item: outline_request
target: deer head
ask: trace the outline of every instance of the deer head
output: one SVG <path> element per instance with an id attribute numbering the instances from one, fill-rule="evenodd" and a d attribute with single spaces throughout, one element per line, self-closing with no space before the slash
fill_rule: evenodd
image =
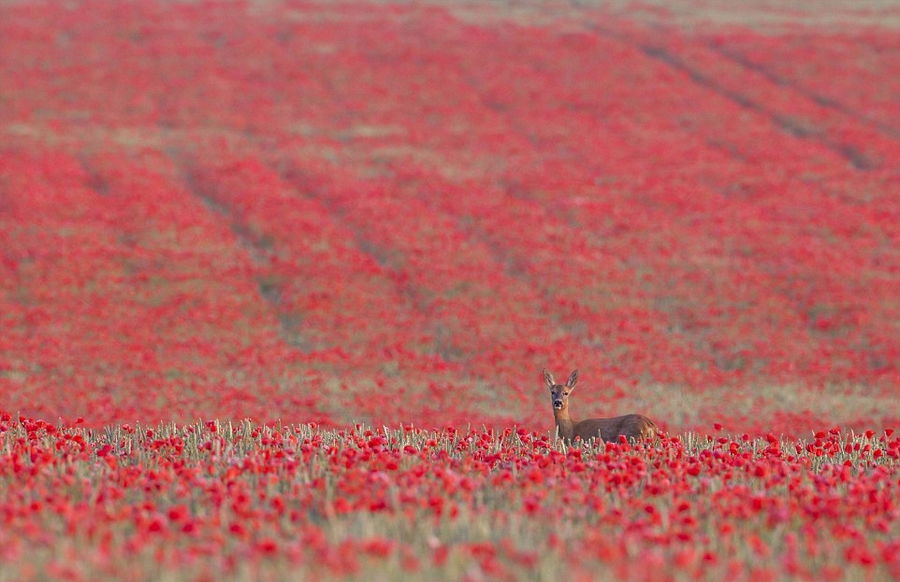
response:
<path id="1" fill-rule="evenodd" d="M 554 379 L 553 375 L 545 369 L 543 372 L 545 382 L 550 390 L 554 411 L 561 412 L 567 411 L 568 403 L 568 396 L 574 388 L 577 382 L 578 376 L 578 371 L 577 369 L 572 372 L 565 384 L 557 384 Z"/>

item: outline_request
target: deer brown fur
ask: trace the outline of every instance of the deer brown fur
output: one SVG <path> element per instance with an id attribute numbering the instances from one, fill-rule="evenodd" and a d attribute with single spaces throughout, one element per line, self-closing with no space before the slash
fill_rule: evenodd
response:
<path id="1" fill-rule="evenodd" d="M 652 420 L 642 414 L 631 414 L 610 418 L 595 418 L 578 421 L 573 420 L 569 415 L 568 398 L 577 383 L 578 373 L 577 368 L 571 374 L 565 384 L 557 384 L 552 374 L 546 370 L 543 371 L 544 380 L 551 392 L 552 401 L 558 436 L 570 444 L 576 437 L 584 441 L 598 437 L 607 442 L 618 442 L 620 435 L 631 441 L 655 438 L 658 432 L 658 427 Z"/>

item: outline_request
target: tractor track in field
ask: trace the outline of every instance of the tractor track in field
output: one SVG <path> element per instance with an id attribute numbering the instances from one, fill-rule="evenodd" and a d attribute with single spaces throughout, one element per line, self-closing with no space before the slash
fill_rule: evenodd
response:
<path id="1" fill-rule="evenodd" d="M 846 116 L 858 123 L 866 125 L 895 140 L 900 140 L 900 128 L 872 118 L 837 100 L 828 96 L 810 89 L 791 79 L 779 75 L 766 66 L 753 62 L 744 55 L 736 51 L 729 50 L 715 43 L 708 43 L 707 47 L 724 58 L 748 70 L 761 75 L 774 84 L 795 92 L 803 98 L 813 101 L 818 105 Z"/>
<path id="2" fill-rule="evenodd" d="M 284 285 L 278 283 L 277 277 L 267 277 L 266 273 L 275 268 L 272 259 L 278 252 L 270 243 L 253 234 L 236 212 L 204 193 L 193 177 L 193 171 L 188 167 L 184 173 L 184 179 L 188 183 L 190 191 L 214 212 L 228 221 L 229 228 L 243 248 L 247 251 L 259 272 L 254 273 L 261 296 L 275 313 L 279 322 L 282 336 L 288 344 L 306 354 L 334 347 L 328 344 L 320 344 L 303 334 L 303 318 L 285 308 L 281 297 L 285 294 Z M 327 178 L 298 169 L 286 169 L 265 161 L 266 167 L 279 177 L 295 196 L 304 196 L 318 204 L 331 221 L 340 224 L 355 224 L 351 213 L 328 193 L 330 186 L 327 182 Z M 425 307 L 425 302 L 410 285 L 404 285 L 392 276 L 398 271 L 390 256 L 390 249 L 384 248 L 364 236 L 358 228 L 351 228 L 354 249 L 360 255 L 370 259 L 384 270 L 382 276 L 391 280 L 397 303 L 406 311 L 421 312 Z"/>
<path id="3" fill-rule="evenodd" d="M 592 22 L 587 28 L 605 37 L 625 44 L 685 75 L 695 84 L 720 96 L 748 110 L 763 116 L 780 129 L 799 139 L 809 140 L 819 144 L 842 157 L 856 169 L 863 172 L 880 169 L 881 163 L 855 147 L 850 145 L 837 143 L 827 137 L 823 131 L 809 128 L 742 93 L 729 88 L 698 68 L 686 62 L 666 47 L 643 42 Z"/>
<path id="4" fill-rule="evenodd" d="M 272 258 L 275 252 L 271 246 L 253 234 L 249 228 L 234 211 L 225 204 L 217 201 L 197 183 L 195 169 L 191 164 L 181 166 L 181 177 L 189 193 L 195 197 L 214 214 L 227 221 L 228 228 L 237 242 L 247 253 L 254 267 L 253 277 L 258 288 L 260 296 L 274 313 L 279 323 L 281 337 L 289 345 L 305 354 L 312 352 L 315 348 L 312 342 L 301 333 L 302 324 L 286 312 L 282 303 L 283 288 L 274 280 L 264 275 L 273 269 Z"/>

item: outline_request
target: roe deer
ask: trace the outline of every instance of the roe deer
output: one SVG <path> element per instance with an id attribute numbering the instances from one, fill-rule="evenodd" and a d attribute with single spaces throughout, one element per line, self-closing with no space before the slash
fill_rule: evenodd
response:
<path id="1" fill-rule="evenodd" d="M 618 442 L 620 435 L 631 441 L 654 438 L 658 432 L 658 426 L 646 416 L 639 414 L 631 414 L 610 418 L 596 418 L 579 421 L 575 421 L 569 416 L 568 405 L 568 396 L 575 387 L 578 377 L 578 372 L 576 368 L 571 374 L 565 384 L 557 384 L 552 374 L 545 369 L 543 373 L 544 379 L 551 392 L 553 408 L 558 434 L 568 445 L 578 436 L 584 441 L 598 437 L 605 441 L 612 442 Z"/>

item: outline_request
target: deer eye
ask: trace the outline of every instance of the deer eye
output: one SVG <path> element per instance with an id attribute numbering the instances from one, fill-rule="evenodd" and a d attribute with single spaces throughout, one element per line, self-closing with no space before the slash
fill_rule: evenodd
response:
<path id="1" fill-rule="evenodd" d="M 564 391 L 564 396 L 568 396 L 569 394 L 569 393 L 567 390 L 565 393 Z"/>

